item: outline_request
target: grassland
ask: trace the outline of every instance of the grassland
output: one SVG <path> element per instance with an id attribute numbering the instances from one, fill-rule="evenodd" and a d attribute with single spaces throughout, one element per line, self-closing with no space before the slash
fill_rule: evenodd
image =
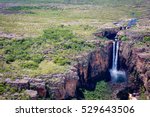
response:
<path id="1" fill-rule="evenodd" d="M 114 27 L 113 22 L 121 20 L 125 20 L 133 17 L 138 18 L 149 16 L 149 0 L 0 0 L 0 99 L 28 99 L 28 96 L 24 95 L 23 90 L 18 90 L 1 82 L 7 78 L 16 79 L 22 78 L 28 76 L 32 78 L 41 75 L 63 73 L 67 71 L 76 61 L 76 58 L 82 54 L 89 52 L 97 47 L 91 42 L 96 38 L 92 34 L 99 29 L 109 27 Z M 85 90 L 84 93 L 85 99 L 111 99 L 110 95 L 111 91 L 107 83 L 103 82 L 97 83 L 96 90 L 92 92 Z M 147 36 L 142 43 L 149 43 L 149 38 Z M 145 27 L 148 23 L 144 21 L 143 20 L 142 24 L 145 22 Z M 128 39 L 124 36 L 123 40 L 125 41 Z M 18 97 L 15 97 L 17 92 Z M 138 28 L 134 27 L 136 29 Z"/>
<path id="2" fill-rule="evenodd" d="M 130 5 L 134 3 L 132 0 L 121 1 L 99 0 L 94 0 L 93 2 L 84 0 L 78 2 L 70 0 L 35 0 L 10 0 L 0 0 L 0 32 L 6 34 L 14 34 L 14 36 L 11 40 L 3 37 L 3 34 L 0 39 L 1 44 L 0 53 L 3 58 L 0 62 L 1 68 L 1 73 L 6 77 L 10 77 L 15 78 L 16 76 L 20 76 L 28 74 L 33 77 L 40 74 L 56 73 L 60 72 L 61 73 L 65 71 L 74 60 L 75 56 L 79 55 L 80 53 L 90 51 L 95 47 L 91 44 L 85 43 L 95 37 L 91 34 L 97 30 L 101 28 L 113 26 L 112 22 L 133 17 L 141 17 L 143 13 L 147 10 L 147 6 L 142 7 L 138 7 L 138 5 L 142 1 L 136 0 L 134 1 L 137 5 Z M 50 40 L 53 38 L 48 35 L 52 34 L 53 36 L 59 38 L 59 41 Z M 57 37 L 55 34 L 53 35 L 51 29 L 57 32 L 58 31 L 60 37 Z M 48 36 L 49 40 L 44 40 L 43 36 Z M 66 35 L 63 36 L 63 31 L 67 31 Z M 67 35 L 69 40 L 65 40 Z M 43 53 L 48 51 L 48 54 Z"/>
<path id="3" fill-rule="evenodd" d="M 68 5 L 62 4 L 64 5 L 53 4 L 45 5 L 34 4 L 34 8 L 33 5 L 31 8 L 31 4 L 18 4 L 21 5 L 20 7 L 16 6 L 14 6 L 10 8 L 3 8 L 7 11 L 12 11 L 11 15 L 9 14 L 0 14 L 0 30 L 4 32 L 13 33 L 20 36 L 27 37 L 32 37 L 39 36 L 42 34 L 43 30 L 52 26 L 57 25 L 66 25 L 78 35 L 86 38 L 90 36 L 97 29 L 101 27 L 103 27 L 107 25 L 110 26 L 110 22 L 116 21 L 120 19 L 124 19 L 132 17 L 131 13 L 135 13 L 136 18 L 137 17 L 141 16 L 142 12 L 143 12 L 140 7 L 140 9 L 136 8 L 133 8 L 129 6 L 124 6 L 122 5 L 114 7 L 102 5 L 98 6 L 92 5 Z M 14 12 L 19 11 L 20 13 L 15 14 L 17 13 Z M 88 26 L 89 26 L 87 30 L 84 29 Z"/>

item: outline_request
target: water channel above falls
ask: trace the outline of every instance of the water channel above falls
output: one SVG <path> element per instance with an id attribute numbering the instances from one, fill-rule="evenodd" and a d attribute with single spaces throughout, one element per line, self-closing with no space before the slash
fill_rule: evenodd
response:
<path id="1" fill-rule="evenodd" d="M 112 66 L 110 70 L 109 70 L 111 78 L 111 81 L 114 82 L 118 83 L 123 82 L 125 82 L 127 78 L 126 75 L 125 71 L 122 71 L 118 69 L 118 65 L 119 53 L 119 47 L 120 45 L 118 39 L 116 38 L 113 42 L 112 58 Z"/>

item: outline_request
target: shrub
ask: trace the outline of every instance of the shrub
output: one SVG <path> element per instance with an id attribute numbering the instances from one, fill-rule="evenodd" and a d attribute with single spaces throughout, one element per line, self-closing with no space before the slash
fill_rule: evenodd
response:
<path id="1" fill-rule="evenodd" d="M 35 6 L 14 6 L 6 9 L 8 10 L 15 11 L 26 10 L 39 9 L 41 9 L 41 7 Z"/>
<path id="2" fill-rule="evenodd" d="M 5 86 L 2 84 L 0 84 L 0 95 L 2 95 L 5 91 Z"/>
<path id="3" fill-rule="evenodd" d="M 39 63 L 43 60 L 43 56 L 42 54 L 38 54 L 34 52 L 34 49 L 37 49 L 42 40 L 39 38 L 35 39 L 31 39 L 27 38 L 29 39 L 15 40 L 4 41 L 6 42 L 4 43 L 3 43 L 5 47 L 4 49 L 5 51 L 4 50 L 5 56 L 4 54 L 5 58 L 5 59 L 7 63 L 14 62 L 16 60 L 33 60 L 35 62 Z M 33 49 L 32 46 L 33 44 L 37 42 L 39 44 L 35 44 L 35 46 Z"/>
<path id="4" fill-rule="evenodd" d="M 144 37 L 143 41 L 146 42 L 150 42 L 150 37 L 146 36 L 148 37 Z"/>
<path id="5" fill-rule="evenodd" d="M 5 58 L 6 63 L 14 62 L 15 60 L 15 56 L 12 54 L 8 55 L 6 55 Z"/>
<path id="6" fill-rule="evenodd" d="M 70 40 L 74 43 L 80 44 L 84 44 L 86 42 L 84 40 L 77 38 L 73 38 Z"/>
<path id="7" fill-rule="evenodd" d="M 44 59 L 43 55 L 37 54 L 33 55 L 31 58 L 34 62 L 39 63 L 44 60 Z"/>
<path id="8" fill-rule="evenodd" d="M 87 91 L 87 89 L 84 93 L 85 99 L 88 100 L 104 100 L 111 99 L 111 95 L 110 97 L 111 91 L 107 83 L 103 81 L 99 82 L 98 82 L 96 86 L 96 89 L 93 91 Z"/>
<path id="9" fill-rule="evenodd" d="M 33 61 L 25 61 L 27 62 L 23 62 L 21 65 L 22 68 L 35 69 L 38 67 L 38 63 L 37 63 Z"/>
<path id="10" fill-rule="evenodd" d="M 50 28 L 44 31 L 44 33 L 42 37 L 43 39 L 49 42 L 50 41 L 58 42 L 61 41 L 68 40 L 75 37 L 71 31 L 65 28 L 59 27 L 55 28 Z"/>
<path id="11" fill-rule="evenodd" d="M 140 89 L 139 94 L 140 92 L 140 100 L 146 100 L 147 98 L 145 93 L 145 89 L 144 86 L 141 86 Z"/>
<path id="12" fill-rule="evenodd" d="M 10 87 L 9 90 L 12 94 L 17 92 L 18 91 L 16 87 Z"/>
<path id="13" fill-rule="evenodd" d="M 125 35 L 121 37 L 122 42 L 123 41 L 127 41 L 128 39 Z"/>
<path id="14" fill-rule="evenodd" d="M 53 58 L 54 62 L 55 63 L 62 66 L 65 65 L 72 63 L 70 61 L 70 60 L 64 57 L 58 56 L 57 56 Z"/>

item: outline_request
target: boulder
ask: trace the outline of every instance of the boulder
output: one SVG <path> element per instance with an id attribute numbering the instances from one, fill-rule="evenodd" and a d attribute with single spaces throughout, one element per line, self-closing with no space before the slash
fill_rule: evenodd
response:
<path id="1" fill-rule="evenodd" d="M 38 94 L 37 91 L 31 90 L 26 90 L 25 92 L 28 96 L 29 94 L 30 99 L 35 100 L 38 98 Z"/>
<path id="2" fill-rule="evenodd" d="M 5 82 L 13 87 L 17 87 L 19 90 L 24 89 L 28 89 L 29 87 L 29 80 L 23 79 L 17 79 L 14 81 L 9 80 L 11 79 L 6 79 Z"/>
<path id="3" fill-rule="evenodd" d="M 38 93 L 39 97 L 45 98 L 46 96 L 47 91 L 45 85 L 45 83 L 43 81 L 42 83 L 34 82 L 35 83 L 30 83 L 30 89 L 36 90 Z"/>

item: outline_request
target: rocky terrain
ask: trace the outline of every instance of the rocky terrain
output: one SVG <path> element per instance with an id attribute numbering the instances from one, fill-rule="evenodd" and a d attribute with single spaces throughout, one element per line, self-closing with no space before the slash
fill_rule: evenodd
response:
<path id="1" fill-rule="evenodd" d="M 111 90 L 109 94 L 110 98 L 108 99 L 119 99 L 123 100 L 134 99 L 150 99 L 150 19 L 148 10 L 143 11 L 146 14 L 138 15 L 141 17 L 129 19 L 127 18 L 117 19 L 120 20 L 113 23 L 114 19 L 107 22 L 98 22 L 99 17 L 95 20 L 91 19 L 96 16 L 94 16 L 89 19 L 85 19 L 92 24 L 89 25 L 81 23 L 84 18 L 89 18 L 89 15 L 82 17 L 76 21 L 74 20 L 81 17 L 77 15 L 80 11 L 92 13 L 86 9 L 90 8 L 94 11 L 92 6 L 88 6 L 81 8 L 70 6 L 69 7 L 65 4 L 60 4 L 58 8 L 47 5 L 39 6 L 33 5 L 18 6 L 22 4 L 6 3 L 0 3 L 0 15 L 4 17 L 1 19 L 4 26 L 0 30 L 0 67 L 1 65 L 0 74 L 0 99 L 10 99 L 14 100 L 19 99 L 51 99 L 55 100 L 74 99 L 86 99 L 85 92 L 88 91 L 94 92 L 96 88 L 102 81 L 106 83 Z M 112 82 L 109 70 L 111 69 L 112 65 L 113 41 L 117 38 L 119 42 L 119 58 L 118 62 L 119 70 L 125 71 L 127 76 L 127 81 L 120 83 L 116 83 Z M 24 37 L 25 33 L 20 26 L 25 24 L 19 23 L 23 20 L 18 17 L 22 17 L 28 28 L 26 33 L 33 34 L 29 27 L 33 25 L 33 31 L 36 35 L 34 26 L 40 25 L 42 33 L 39 37 L 29 38 L 33 36 Z M 37 21 L 32 21 L 31 25 L 23 18 L 27 17 L 30 19 L 34 18 L 37 20 L 39 17 L 44 16 L 45 10 L 49 13 L 49 17 L 46 17 Z M 56 27 L 51 27 L 43 31 L 43 26 L 47 25 L 51 25 L 57 22 L 61 23 Z M 76 13 L 76 9 L 79 10 L 75 16 L 71 16 L 69 9 L 72 10 Z M 147 7 L 139 4 L 136 4 L 133 8 L 140 8 Z M 128 22 L 132 20 L 138 20 L 131 27 Z M 62 19 L 67 11 L 69 19 Z M 10 16 L 16 16 L 19 18 L 14 19 Z M 17 28 L 13 30 L 15 23 Z M 97 91 L 98 95 L 103 95 Z M 7 21 L 11 22 L 8 26 Z M 145 2 L 149 3 L 149 1 L 145 0 Z M 102 88 L 107 89 L 103 85 Z M 57 16 L 62 15 L 61 18 Z M 108 16 L 107 12 L 105 16 Z M 14 21 L 8 21 L 11 19 Z M 18 30 L 18 33 L 14 32 Z M 138 12 L 137 14 L 143 12 Z"/>
<path id="2" fill-rule="evenodd" d="M 105 29 L 101 32 L 94 34 L 97 36 L 105 36 L 109 39 L 111 36 L 113 40 L 114 34 L 119 34 L 120 39 L 119 62 L 120 69 L 126 70 L 128 77 L 128 82 L 120 84 L 112 84 L 110 79 L 109 70 L 111 65 L 112 49 L 112 40 L 106 40 L 104 44 L 99 41 L 97 41 L 98 46 L 97 49 L 90 53 L 85 54 L 77 59 L 77 64 L 74 65 L 67 73 L 63 74 L 45 75 L 39 76 L 35 78 L 24 77 L 23 79 L 16 79 L 14 82 L 9 79 L 5 79 L 5 83 L 10 85 L 12 87 L 16 87 L 20 90 L 24 89 L 27 94 L 32 99 L 44 98 L 55 99 L 68 99 L 81 97 L 78 94 L 78 90 L 79 88 L 91 90 L 95 89 L 97 81 L 105 80 L 106 82 L 110 82 L 110 85 L 114 91 L 112 94 L 114 99 L 128 99 L 128 95 L 131 94 L 140 100 L 140 98 L 149 99 L 150 97 L 150 80 L 149 82 L 150 76 L 150 42 L 144 42 L 144 38 L 149 38 L 149 32 L 143 33 L 138 32 L 138 33 L 131 30 L 125 30 L 120 33 L 118 29 L 111 28 L 109 29 Z M 127 41 L 122 41 L 123 36 L 126 36 Z M 138 45 L 139 42 L 142 42 L 142 44 Z M 143 96 L 145 97 L 140 97 Z"/>

